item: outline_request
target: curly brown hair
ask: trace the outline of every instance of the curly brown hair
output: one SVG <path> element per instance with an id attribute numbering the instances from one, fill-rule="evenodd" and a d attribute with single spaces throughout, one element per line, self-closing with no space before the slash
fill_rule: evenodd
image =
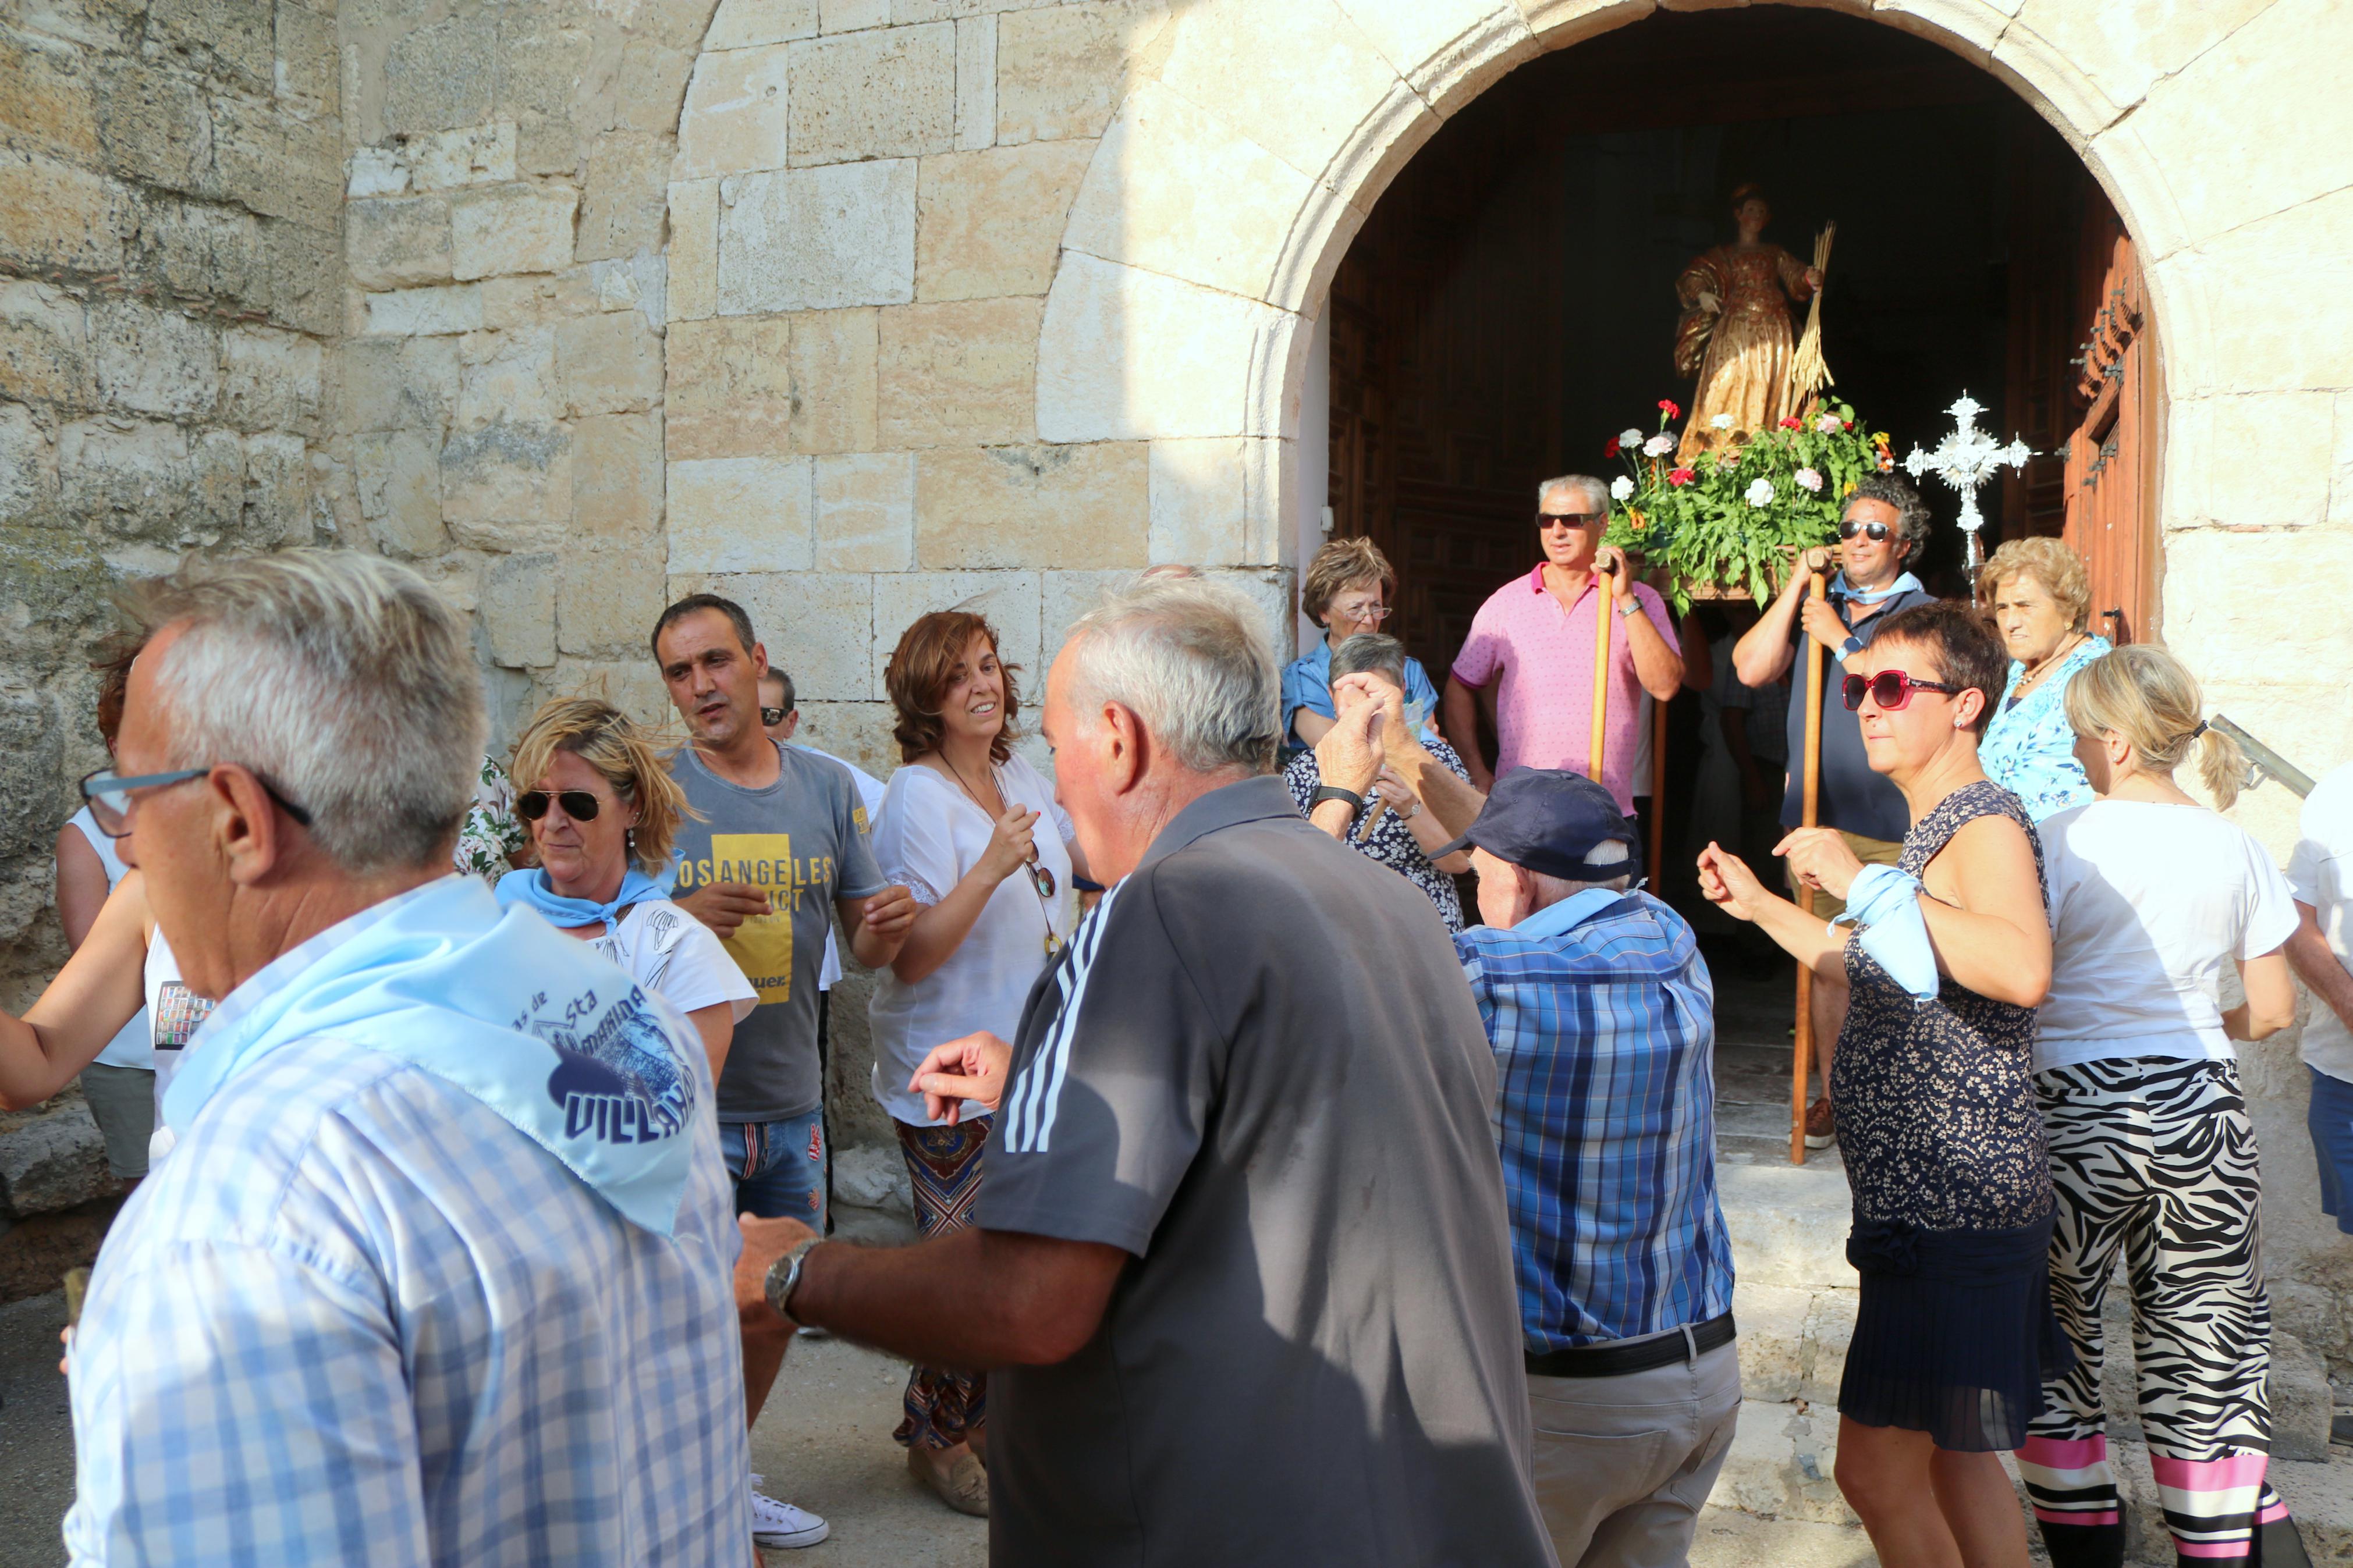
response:
<path id="1" fill-rule="evenodd" d="M 1397 576 L 1390 563 L 1370 539 L 1359 536 L 1334 539 L 1325 543 L 1311 560 L 1302 583 L 1302 611 L 1311 621 L 1322 626 L 1331 601 L 1346 589 L 1358 584 L 1378 584 L 1385 596 L 1395 592 Z"/>
<path id="2" fill-rule="evenodd" d="M 984 637 L 998 658 L 1004 690 L 1001 728 L 990 746 L 991 762 L 1001 764 L 1010 757 L 1019 708 L 1016 674 L 1019 667 L 1003 661 L 997 632 L 983 616 L 964 610 L 944 610 L 922 615 L 905 629 L 885 668 L 885 687 L 898 714 L 893 732 L 905 763 L 937 748 L 945 731 L 940 706 L 974 636 Z"/>

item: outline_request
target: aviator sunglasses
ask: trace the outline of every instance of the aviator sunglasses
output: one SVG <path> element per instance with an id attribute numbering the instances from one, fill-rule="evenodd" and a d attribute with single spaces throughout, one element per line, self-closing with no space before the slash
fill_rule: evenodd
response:
<path id="1" fill-rule="evenodd" d="M 1540 531 L 1556 526 L 1577 528 L 1599 525 L 1607 521 L 1608 512 L 1575 512 L 1566 513 L 1538 512 L 1536 520 Z"/>
<path id="2" fill-rule="evenodd" d="M 1889 525 L 1880 521 L 1858 522 L 1852 520 L 1842 520 L 1838 527 L 1838 538 L 1842 541 L 1852 541 L 1859 532 L 1873 542 L 1884 542 L 1891 537 L 1892 531 Z"/>
<path id="3" fill-rule="evenodd" d="M 573 820 L 585 822 L 595 819 L 599 815 L 600 804 L 595 794 L 582 790 L 565 790 L 554 794 L 541 790 L 532 790 L 519 795 L 515 801 L 515 811 L 524 821 L 537 822 L 547 814 L 552 800 L 561 805 L 565 815 Z"/>
<path id="4" fill-rule="evenodd" d="M 1907 707 L 1914 692 L 1925 690 L 1955 696 L 1966 688 L 1940 682 L 1915 679 L 1901 670 L 1884 670 L 1869 677 L 1849 673 L 1842 679 L 1842 694 L 1845 708 L 1851 711 L 1859 710 L 1866 692 L 1880 710 L 1898 712 Z"/>

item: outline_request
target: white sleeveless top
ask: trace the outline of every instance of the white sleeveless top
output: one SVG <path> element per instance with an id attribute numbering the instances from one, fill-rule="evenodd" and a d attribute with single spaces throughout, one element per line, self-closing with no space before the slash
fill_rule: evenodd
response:
<path id="1" fill-rule="evenodd" d="M 126 1023 L 95 1059 L 99 1064 L 145 1070 L 153 1067 L 148 1020 L 143 1011 Z M 114 840 L 99 828 L 86 805 L 70 818 L 69 826 L 77 830 L 100 858 L 107 876 L 110 893 L 119 885 L 129 869 L 120 858 Z"/>

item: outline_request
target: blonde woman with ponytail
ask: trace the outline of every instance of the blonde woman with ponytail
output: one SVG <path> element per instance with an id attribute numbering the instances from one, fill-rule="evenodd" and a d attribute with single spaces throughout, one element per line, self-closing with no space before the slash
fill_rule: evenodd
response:
<path id="1" fill-rule="evenodd" d="M 2105 1444 L 2100 1382 L 2103 1303 L 2121 1255 L 2132 1289 L 2140 1409 L 2164 1508 L 2184 1560 L 2306 1562 L 2284 1504 L 2263 1476 L 2271 1432 L 2265 1394 L 2271 1318 L 2258 1263 L 2259 1163 L 2232 1042 L 2261 1040 L 2294 1021 L 2294 990 L 2284 946 L 2298 925 L 2289 885 L 2263 846 L 2174 782 L 2186 763 L 2217 806 L 2230 806 L 2248 769 L 2237 745 L 2205 721 L 2197 681 L 2164 650 L 2130 645 L 2087 664 L 2066 687 L 2065 710 L 2094 800 L 2043 821 L 2054 929 L 2052 984 L 2037 1024 L 2035 1086 L 2047 1132 L 2057 1205 L 2050 1264 L 2052 1304 L 2075 1352 L 2074 1368 L 2046 1382 L 2044 1405 L 2018 1459 L 2054 1564 L 2121 1563 L 2123 1517 Z M 2244 1001 L 2224 1006 L 2225 972 L 2234 972 Z"/>

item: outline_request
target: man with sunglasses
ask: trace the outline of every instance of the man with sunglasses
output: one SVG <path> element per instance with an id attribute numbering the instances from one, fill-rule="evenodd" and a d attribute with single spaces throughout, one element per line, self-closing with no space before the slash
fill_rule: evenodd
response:
<path id="1" fill-rule="evenodd" d="M 1683 662 L 1672 617 L 1657 592 L 1633 581 L 1623 562 L 1599 543 L 1609 513 L 1609 490 L 1590 476 L 1564 476 L 1539 486 L 1537 523 L 1544 559 L 1532 573 L 1505 583 L 1482 605 L 1452 668 L 1442 701 L 1442 729 L 1482 792 L 1491 790 L 1495 777 L 1523 766 L 1576 771 L 1605 785 L 1627 816 L 1635 813 L 1631 782 L 1641 739 L 1641 697 L 1670 700 L 1682 683 Z M 1612 615 L 1610 684 L 1602 758 L 1589 757 L 1597 615 Z M 1482 694 L 1492 695 L 1499 752 L 1491 774 L 1479 746 L 1478 714 Z"/>
<path id="2" fill-rule="evenodd" d="M 1867 864 L 1895 864 L 1909 824 L 1906 804 L 1894 784 L 1869 766 L 1857 714 L 1844 700 L 1842 679 L 1893 614 L 1934 599 L 1907 567 L 1924 542 L 1929 515 L 1915 490 L 1900 478 L 1883 474 L 1865 477 L 1847 500 L 1839 531 L 1838 571 L 1823 601 L 1809 600 L 1810 573 L 1830 567 L 1832 552 L 1816 549 L 1735 647 L 1734 664 L 1740 681 L 1753 688 L 1770 684 L 1792 670 L 1803 638 L 1810 637 L 1827 650 L 1821 701 L 1818 825 L 1839 830 L 1856 857 Z M 1818 977 L 1810 990 L 1814 1042 L 1824 1092 L 1807 1111 L 1806 1145 L 1826 1147 L 1836 1135 L 1827 1085 L 1833 1046 L 1845 1017 L 1850 994 L 1844 981 Z M 1801 825 L 1806 705 L 1800 693 L 1787 707 L 1788 769 L 1779 822 L 1787 830 Z M 1843 911 L 1843 902 L 1817 890 L 1814 912 L 1827 921 Z"/>
<path id="3" fill-rule="evenodd" d="M 868 814 L 849 770 L 833 760 L 773 740 L 764 727 L 760 679 L 770 667 L 742 606 L 716 595 L 693 595 L 667 607 L 649 638 L 661 676 L 692 740 L 671 758 L 671 771 L 697 816 L 681 824 L 675 859 L 675 901 L 715 931 L 759 994 L 759 1005 L 738 1024 L 716 1094 L 722 1151 L 735 1184 L 736 1209 L 764 1217 L 788 1216 L 824 1229 L 826 1152 L 818 1031 L 821 962 L 837 916 L 853 955 L 870 969 L 891 963 L 920 908 L 905 887 L 887 885 L 870 847 Z M 743 1343 L 746 1405 L 754 1422 L 779 1372 L 791 1335 L 766 1318 L 745 1325 Z M 827 1538 L 827 1521 L 755 1489 L 752 1494 L 754 1543 L 766 1548 L 808 1547 Z"/>

